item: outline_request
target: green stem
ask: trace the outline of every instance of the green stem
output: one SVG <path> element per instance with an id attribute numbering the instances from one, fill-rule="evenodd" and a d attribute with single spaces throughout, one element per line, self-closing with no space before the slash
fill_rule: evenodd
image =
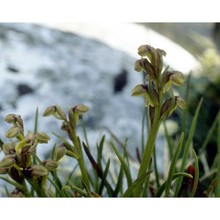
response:
<path id="1" fill-rule="evenodd" d="M 82 149 L 79 142 L 78 141 L 77 136 L 75 130 L 70 128 L 70 132 L 72 141 L 76 149 L 79 156 L 78 161 L 78 162 L 82 175 L 83 182 L 87 185 L 88 189 L 89 187 L 89 178 L 86 168 L 83 156 Z"/>
<path id="2" fill-rule="evenodd" d="M 150 160 L 152 156 L 154 149 L 155 144 L 157 135 L 160 125 L 160 107 L 158 106 L 159 107 L 155 107 L 155 111 L 154 120 L 150 129 L 147 141 L 142 158 L 140 166 L 138 173 L 138 177 L 142 176 L 145 172 L 146 173 L 149 166 Z M 142 188 L 142 185 L 139 185 L 134 192 L 134 196 L 136 197 L 140 196 Z"/>
<path id="3" fill-rule="evenodd" d="M 45 185 L 41 186 L 43 185 L 39 184 L 40 183 L 36 180 L 26 177 L 27 181 L 30 183 L 34 190 L 37 194 L 38 197 L 48 197 L 46 192 L 45 189 Z"/>

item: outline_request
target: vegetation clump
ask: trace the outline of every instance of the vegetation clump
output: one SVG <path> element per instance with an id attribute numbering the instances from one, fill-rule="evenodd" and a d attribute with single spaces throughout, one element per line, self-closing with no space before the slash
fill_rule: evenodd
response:
<path id="1" fill-rule="evenodd" d="M 77 126 L 80 120 L 90 108 L 82 104 L 77 105 L 65 111 L 58 105 L 47 107 L 43 114 L 44 117 L 52 116 L 61 121 L 61 129 L 66 133 L 66 137 L 53 133 L 62 144 L 55 144 L 48 159 L 42 161 L 38 156 L 36 150 L 39 144 L 49 144 L 50 139 L 49 135 L 43 132 L 38 132 L 38 110 L 36 114 L 34 131 L 25 131 L 23 121 L 20 115 L 10 114 L 5 117 L 5 121 L 12 125 L 6 133 L 6 137 L 11 140 L 7 143 L 1 142 L 0 146 L 4 154 L 3 158 L 0 162 L 0 177 L 15 188 L 11 193 L 5 185 L 6 196 L 15 197 L 164 197 L 171 197 L 220 196 L 220 170 L 219 166 L 220 144 L 220 118 L 219 113 L 208 132 L 201 151 L 195 152 L 193 144 L 193 139 L 199 113 L 202 103 L 202 98 L 197 106 L 187 136 L 183 129 L 174 140 L 167 130 L 166 120 L 178 108 L 183 109 L 181 113 L 183 120 L 187 113 L 187 101 L 175 94 L 174 87 L 184 86 L 185 80 L 182 72 L 170 70 L 168 66 L 164 69 L 163 58 L 167 53 L 163 50 L 147 45 L 143 45 L 138 48 L 139 59 L 134 63 L 134 69 L 143 74 L 144 82 L 135 86 L 131 92 L 131 96 L 143 96 L 145 101 L 144 106 L 146 110 L 143 119 L 143 126 L 148 128 L 146 144 L 144 143 L 141 150 L 137 149 L 137 158 L 134 162 L 139 165 L 134 176 L 131 170 L 133 160 L 126 149 L 126 143 L 121 145 L 122 152 L 113 141 L 106 144 L 104 135 L 98 143 L 96 157 L 92 155 L 84 126 L 85 142 L 77 133 Z M 159 173 L 157 169 L 157 160 L 155 152 L 157 135 L 161 124 L 165 130 L 165 137 L 167 141 L 169 166 L 165 173 Z M 213 131 L 218 126 L 217 134 L 218 152 L 216 156 L 216 163 L 201 177 L 199 163 L 205 163 L 205 148 Z M 69 157 L 76 161 L 77 166 L 72 168 L 68 175 L 68 179 L 62 179 L 62 170 L 58 170 L 64 157 Z M 115 157 L 114 159 L 106 157 L 103 153 L 104 147 L 109 147 Z M 201 187 L 207 176 L 213 178 L 205 188 Z"/>

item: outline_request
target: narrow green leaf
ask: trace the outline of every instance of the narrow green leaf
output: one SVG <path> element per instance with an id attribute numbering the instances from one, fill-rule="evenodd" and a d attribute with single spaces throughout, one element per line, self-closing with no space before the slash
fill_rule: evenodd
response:
<path id="1" fill-rule="evenodd" d="M 142 192 L 138 195 L 134 195 L 133 193 L 133 195 L 137 197 L 148 197 L 149 192 L 150 176 L 151 172 L 146 178 L 146 179 L 143 184 Z M 150 160 L 148 169 L 147 169 L 149 172 L 152 171 L 152 157 Z M 138 185 L 137 189 L 139 187 Z M 141 188 L 141 183 L 140 186 Z"/>
<path id="2" fill-rule="evenodd" d="M 105 135 L 103 135 L 101 139 L 100 144 L 97 145 L 97 162 L 100 168 L 102 169 L 102 163 L 101 162 L 103 157 L 102 156 L 103 149 L 105 140 Z"/>
<path id="3" fill-rule="evenodd" d="M 141 129 L 141 155 L 143 154 L 146 141 L 145 139 L 146 139 L 145 135 L 149 133 L 150 127 L 150 115 L 149 108 L 144 108 L 142 120 Z M 146 127 L 146 132 L 145 130 Z"/>
<path id="4" fill-rule="evenodd" d="M 215 129 L 217 125 L 220 113 L 220 111 L 219 111 L 216 117 L 208 131 L 205 139 L 201 148 L 199 152 L 199 156 L 203 153 L 212 136 Z"/>
<path id="5" fill-rule="evenodd" d="M 124 170 L 127 181 L 128 187 L 131 185 L 132 181 L 131 174 L 128 166 L 118 150 L 111 141 L 111 145 L 120 162 L 123 169 Z"/>
<path id="6" fill-rule="evenodd" d="M 86 127 L 83 115 L 82 116 L 82 124 L 83 132 L 85 139 L 87 147 L 90 148 L 87 134 Z"/>
<path id="7" fill-rule="evenodd" d="M 6 185 L 4 185 L 5 190 L 7 197 L 10 197 L 10 194 Z"/>
<path id="8" fill-rule="evenodd" d="M 216 183 L 215 192 L 215 197 L 220 197 L 220 114 L 218 117 L 218 123 L 217 138 L 217 144 L 218 154 L 218 158 L 217 173 Z"/>
<path id="9" fill-rule="evenodd" d="M 193 119 L 190 129 L 188 137 L 186 141 L 186 143 L 184 147 L 184 150 L 182 158 L 182 162 L 180 170 L 181 173 L 184 170 L 187 160 L 190 147 L 190 145 L 191 145 L 195 130 L 199 113 L 203 99 L 202 97 L 198 105 L 194 116 Z M 183 178 L 182 178 L 178 179 L 178 180 L 175 192 L 175 196 L 177 196 L 181 186 Z"/>
<path id="10" fill-rule="evenodd" d="M 198 158 L 194 149 L 192 149 L 192 151 L 195 163 L 195 172 L 194 181 L 193 188 L 191 193 L 191 197 L 195 197 L 194 196 L 196 192 L 199 180 L 199 167 Z"/>
<path id="11" fill-rule="evenodd" d="M 68 182 L 70 182 L 74 172 L 75 172 L 77 167 L 78 167 L 78 164 L 76 164 L 73 169 L 69 174 L 66 182 L 66 185 L 70 183 Z"/>
<path id="12" fill-rule="evenodd" d="M 26 187 L 16 182 L 4 177 L 0 176 L 0 179 L 2 179 L 7 182 L 19 189 L 27 196 L 30 197 L 30 194 L 26 188 Z"/>
<path id="13" fill-rule="evenodd" d="M 168 132 L 168 131 L 165 121 L 163 123 L 164 126 L 165 136 L 168 146 L 170 159 L 171 158 L 173 158 L 173 154 L 174 144 L 172 139 Z"/>
<path id="14" fill-rule="evenodd" d="M 53 179 L 60 189 L 61 187 L 62 189 L 62 182 L 59 178 L 57 174 L 57 170 L 53 170 L 55 171 L 51 171 L 51 173 L 53 177 Z"/>
<path id="15" fill-rule="evenodd" d="M 38 107 L 37 107 L 35 115 L 35 119 L 34 128 L 34 132 L 37 133 L 38 129 L 38 122 L 39 114 Z"/>
<path id="16" fill-rule="evenodd" d="M 149 176 L 152 171 L 148 171 L 148 172 L 144 174 L 135 180 L 128 188 L 123 195 L 123 197 L 131 197 L 133 193 L 134 190 L 141 185 L 143 185 L 143 184 L 146 180 L 148 176 Z"/>
<path id="17" fill-rule="evenodd" d="M 154 172 L 156 180 L 157 188 L 161 187 L 160 186 L 159 178 L 159 174 L 157 164 L 156 149 L 157 148 L 154 148 L 153 155 L 153 160 Z"/>
<path id="18" fill-rule="evenodd" d="M 62 192 L 56 182 L 52 180 L 52 179 L 48 177 L 49 182 L 54 186 L 57 191 L 57 196 L 56 194 L 57 198 L 59 193 L 59 196 L 64 197 L 65 197 L 65 196 L 64 192 Z"/>
<path id="19" fill-rule="evenodd" d="M 187 178 L 192 178 L 194 177 L 190 174 L 183 172 L 179 172 L 175 174 L 174 173 L 172 180 L 172 181 L 178 178 L 189 177 Z M 165 181 L 160 187 L 157 192 L 155 196 L 156 197 L 161 197 L 162 194 L 165 189 L 166 183 L 167 185 L 167 181 Z"/>
<path id="20" fill-rule="evenodd" d="M 123 184 L 123 178 L 124 174 L 123 176 L 124 173 L 122 168 L 121 166 L 117 180 L 117 182 L 114 192 L 114 196 L 118 196 L 119 192 L 122 190 Z"/>
<path id="21" fill-rule="evenodd" d="M 108 159 L 105 169 L 103 173 L 102 179 L 100 185 L 99 191 L 98 194 L 101 195 L 105 185 L 109 195 L 112 195 L 113 191 L 110 185 L 111 184 L 108 184 L 107 180 L 107 176 L 109 171 L 110 163 L 110 159 Z"/>
<path id="22" fill-rule="evenodd" d="M 181 151 L 184 138 L 184 133 L 182 133 L 179 139 L 177 147 L 172 160 L 171 163 L 169 171 L 168 176 L 165 187 L 165 196 L 168 196 L 170 187 L 171 185 L 172 179 L 173 181 L 173 176 L 175 171 L 176 165 L 180 152 Z"/>
<path id="23" fill-rule="evenodd" d="M 81 196 L 88 197 L 88 193 L 83 190 L 80 188 L 73 185 L 72 184 L 71 189 L 79 193 Z"/>
<path id="24" fill-rule="evenodd" d="M 83 141 L 82 143 L 83 147 L 87 156 L 89 160 L 92 165 L 93 169 L 95 170 L 97 175 L 101 178 L 102 178 L 102 171 L 98 165 L 90 152 L 88 147 L 87 146 Z"/>
<path id="25" fill-rule="evenodd" d="M 185 134 L 186 132 L 186 124 L 188 117 L 189 111 L 188 113 L 188 108 L 185 108 L 183 111 L 183 113 L 181 119 L 181 132 L 182 130 Z M 185 94 L 184 99 L 186 102 L 187 103 L 188 103 L 189 97 L 190 88 L 191 82 L 191 74 L 192 76 L 191 72 L 190 72 L 187 77 L 186 81 Z"/>

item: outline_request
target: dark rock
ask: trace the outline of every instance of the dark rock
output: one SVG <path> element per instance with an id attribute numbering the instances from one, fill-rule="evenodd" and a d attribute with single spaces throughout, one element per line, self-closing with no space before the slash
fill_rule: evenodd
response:
<path id="1" fill-rule="evenodd" d="M 13 73 L 19 73 L 19 71 L 16 67 L 9 65 L 7 66 L 7 70 Z"/>
<path id="2" fill-rule="evenodd" d="M 128 82 L 128 75 L 127 70 L 123 69 L 121 73 L 120 73 L 114 77 L 114 93 L 116 93 L 121 92 Z"/>
<path id="3" fill-rule="evenodd" d="M 19 96 L 21 96 L 31 93 L 35 92 L 34 91 L 31 87 L 25 84 L 21 84 L 17 85 L 17 91 Z"/>

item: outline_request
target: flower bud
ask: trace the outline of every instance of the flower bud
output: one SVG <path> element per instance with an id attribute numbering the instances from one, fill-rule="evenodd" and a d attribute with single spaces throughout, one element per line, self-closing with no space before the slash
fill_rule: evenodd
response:
<path id="1" fill-rule="evenodd" d="M 154 61 L 157 59 L 157 54 L 155 48 L 152 47 L 148 45 L 141 45 L 138 49 L 138 54 L 143 57 L 147 57 L 152 64 L 153 65 L 155 65 Z"/>
<path id="2" fill-rule="evenodd" d="M 175 85 L 177 86 L 181 86 L 183 85 L 185 80 L 184 77 L 183 73 L 182 73 L 178 71 L 172 71 L 174 72 L 170 72 L 170 76 L 169 80 Z"/>
<path id="3" fill-rule="evenodd" d="M 142 59 L 142 65 L 143 69 L 148 75 L 150 79 L 156 79 L 157 77 L 155 70 L 155 66 L 154 66 L 146 59 Z"/>
<path id="4" fill-rule="evenodd" d="M 43 166 L 41 165 L 37 165 L 33 164 L 33 165 L 26 169 L 26 171 L 30 172 L 30 175 L 34 177 L 46 176 L 48 174 L 48 170 Z"/>
<path id="5" fill-rule="evenodd" d="M 83 114 L 89 110 L 90 108 L 89 107 L 82 104 L 81 104 L 74 106 L 72 109 L 73 111 L 79 114 Z"/>
<path id="6" fill-rule="evenodd" d="M 59 105 L 57 105 L 55 106 L 57 114 L 61 117 L 60 118 L 64 120 L 65 121 L 67 121 L 66 115 L 64 111 L 63 111 Z"/>
<path id="7" fill-rule="evenodd" d="M 15 156 L 13 155 L 8 155 L 4 157 L 0 162 L 0 168 L 8 168 L 15 164 Z"/>
<path id="8" fill-rule="evenodd" d="M 149 89 L 148 85 L 142 84 L 140 84 L 136 86 L 134 87 L 136 88 L 132 89 L 131 94 L 133 96 L 138 96 L 143 95 L 145 98 L 145 106 L 147 107 L 148 105 L 153 106 L 154 106 L 154 103 L 150 95 L 149 94 Z"/>
<path id="9" fill-rule="evenodd" d="M 39 143 L 49 143 L 47 142 L 51 139 L 50 138 L 46 133 L 42 132 L 41 133 L 37 133 L 36 135 L 36 139 L 37 139 Z"/>
<path id="10" fill-rule="evenodd" d="M 16 121 L 16 116 L 18 115 L 12 114 L 8 114 L 4 119 L 6 122 L 12 124 L 10 123 L 15 123 Z"/>
<path id="11" fill-rule="evenodd" d="M 144 84 L 138 84 L 140 85 L 136 85 L 135 88 L 132 89 L 131 94 L 133 96 L 139 96 L 144 95 L 147 91 L 148 93 L 148 86 Z"/>
<path id="12" fill-rule="evenodd" d="M 148 91 L 150 99 L 151 98 L 153 105 L 154 106 L 158 106 L 159 104 L 159 98 L 158 94 L 153 86 L 153 84 L 150 84 L 148 87 Z"/>
<path id="13" fill-rule="evenodd" d="M 25 137 L 26 142 L 28 143 L 32 143 L 34 140 L 36 136 L 34 135 L 36 134 L 30 131 L 28 131 L 27 135 Z"/>
<path id="14" fill-rule="evenodd" d="M 143 69 L 142 62 L 141 58 L 140 60 L 136 60 L 135 64 L 134 65 L 134 70 L 138 72 L 141 72 Z"/>
<path id="15" fill-rule="evenodd" d="M 76 127 L 77 123 L 78 123 L 79 115 L 79 114 L 74 111 L 72 110 L 74 109 L 70 109 L 68 113 L 69 122 L 71 127 L 73 128 Z M 66 130 L 68 132 L 69 129 L 67 124 L 64 122 L 62 125 L 62 130 Z"/>
<path id="16" fill-rule="evenodd" d="M 10 142 L 12 143 L 3 144 L 3 150 L 5 154 L 5 155 L 14 154 L 15 152 L 15 143 L 14 142 Z"/>
<path id="17" fill-rule="evenodd" d="M 5 121 L 8 123 L 13 124 L 20 128 L 22 131 L 23 129 L 23 121 L 20 115 L 13 114 L 9 114 L 5 117 Z"/>
<path id="18" fill-rule="evenodd" d="M 43 114 L 44 117 L 46 117 L 54 114 L 56 110 L 55 106 L 51 106 L 47 107 Z"/>
<path id="19" fill-rule="evenodd" d="M 164 92 L 168 91 L 171 87 L 172 85 L 181 86 L 184 84 L 185 78 L 184 80 L 184 76 L 181 72 L 177 71 L 167 71 L 163 73 L 162 78 L 162 84 Z"/>
<path id="20" fill-rule="evenodd" d="M 176 108 L 177 106 L 176 102 L 175 97 L 170 97 L 172 98 L 167 99 L 162 106 L 161 113 L 161 118 L 165 119 L 165 118 L 169 117 Z"/>
<path id="21" fill-rule="evenodd" d="M 157 48 L 157 49 L 154 48 L 148 45 L 143 45 L 138 48 L 138 54 L 143 57 L 147 57 L 150 62 L 154 68 L 154 75 L 157 76 L 159 75 L 163 67 L 163 60 L 162 56 L 166 56 L 166 52 L 163 50 Z"/>
<path id="22" fill-rule="evenodd" d="M 55 149 L 54 152 L 53 159 L 56 161 L 58 161 L 66 155 L 67 149 L 64 145 L 61 145 Z"/>
<path id="23" fill-rule="evenodd" d="M 23 123 L 23 121 L 20 115 L 19 114 L 16 118 L 16 124 L 20 129 L 23 133 L 24 128 Z"/>
<path id="24" fill-rule="evenodd" d="M 13 138 L 19 135 L 20 133 L 21 132 L 19 127 L 15 126 L 11 127 L 6 133 L 6 137 L 9 138 Z"/>
<path id="25" fill-rule="evenodd" d="M 47 159 L 49 160 L 45 160 L 43 163 L 44 165 L 49 171 L 54 170 L 58 167 L 59 164 L 57 164 L 59 163 L 51 159 Z"/>
<path id="26" fill-rule="evenodd" d="M 181 97 L 177 96 L 175 97 L 176 99 L 177 106 L 181 108 L 182 109 L 186 108 L 186 103 Z"/>

